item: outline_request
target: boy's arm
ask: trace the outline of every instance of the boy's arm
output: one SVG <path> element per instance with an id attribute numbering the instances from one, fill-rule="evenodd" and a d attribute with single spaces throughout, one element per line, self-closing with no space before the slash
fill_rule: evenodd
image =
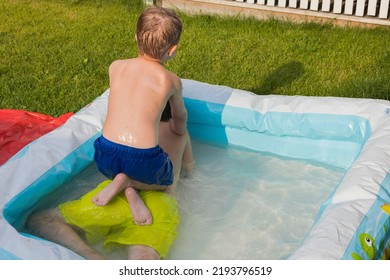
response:
<path id="1" fill-rule="evenodd" d="M 182 167 L 180 175 L 184 178 L 185 177 L 189 177 L 193 175 L 195 170 L 195 161 L 193 156 L 192 147 L 192 146 L 189 134 L 187 132 L 186 139 L 186 143 L 185 148 L 183 154 L 182 163 Z"/>
<path id="2" fill-rule="evenodd" d="M 181 81 L 177 91 L 171 96 L 169 100 L 171 108 L 171 113 L 172 117 L 169 122 L 171 131 L 176 134 L 179 135 L 184 135 L 187 131 L 187 111 L 184 105 L 184 101 L 182 95 L 182 90 Z"/>
<path id="3" fill-rule="evenodd" d="M 189 134 L 187 132 L 186 139 L 186 143 L 184 151 L 183 156 L 182 162 L 184 167 L 188 169 L 192 169 L 194 167 L 195 161 L 193 155 L 193 153 L 191 141 Z"/>

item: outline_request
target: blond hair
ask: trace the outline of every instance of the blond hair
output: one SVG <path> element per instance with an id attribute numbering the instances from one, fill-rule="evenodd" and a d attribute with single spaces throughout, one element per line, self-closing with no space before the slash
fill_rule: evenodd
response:
<path id="1" fill-rule="evenodd" d="M 173 46 L 178 44 L 182 31 L 182 22 L 178 15 L 171 10 L 161 7 L 152 6 L 146 9 L 140 16 L 137 23 L 137 29 L 136 33 L 139 55 L 146 55 L 155 59 L 161 59 L 168 50 Z"/>

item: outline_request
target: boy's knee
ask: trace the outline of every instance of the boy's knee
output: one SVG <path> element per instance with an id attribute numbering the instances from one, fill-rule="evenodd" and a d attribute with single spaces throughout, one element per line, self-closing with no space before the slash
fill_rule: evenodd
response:
<path id="1" fill-rule="evenodd" d="M 29 217 L 26 223 L 27 230 L 28 229 L 32 231 L 35 231 L 42 227 L 59 219 L 60 213 L 57 209 L 48 209 L 50 210 L 46 210 L 34 213 Z"/>

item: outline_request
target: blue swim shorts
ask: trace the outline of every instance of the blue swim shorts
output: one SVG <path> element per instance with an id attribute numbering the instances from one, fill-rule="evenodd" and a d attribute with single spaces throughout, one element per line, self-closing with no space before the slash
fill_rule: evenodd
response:
<path id="1" fill-rule="evenodd" d="M 94 142 L 95 153 L 94 157 L 100 172 L 108 178 L 113 179 L 118 173 L 124 173 L 132 179 L 147 184 L 153 184 L 167 186 L 171 185 L 173 182 L 173 166 L 171 161 L 168 156 L 159 145 L 153 148 L 141 149 L 115 143 L 101 136 Z"/>

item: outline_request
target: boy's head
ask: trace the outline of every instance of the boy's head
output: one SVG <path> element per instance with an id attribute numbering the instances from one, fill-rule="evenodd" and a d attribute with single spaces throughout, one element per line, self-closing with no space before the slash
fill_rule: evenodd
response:
<path id="1" fill-rule="evenodd" d="M 139 55 L 146 55 L 155 59 L 162 59 L 165 54 L 174 46 L 178 44 L 182 30 L 182 22 L 178 15 L 172 11 L 162 7 L 153 6 L 146 9 L 140 16 L 137 23 L 137 30 L 136 35 L 138 46 Z"/>

